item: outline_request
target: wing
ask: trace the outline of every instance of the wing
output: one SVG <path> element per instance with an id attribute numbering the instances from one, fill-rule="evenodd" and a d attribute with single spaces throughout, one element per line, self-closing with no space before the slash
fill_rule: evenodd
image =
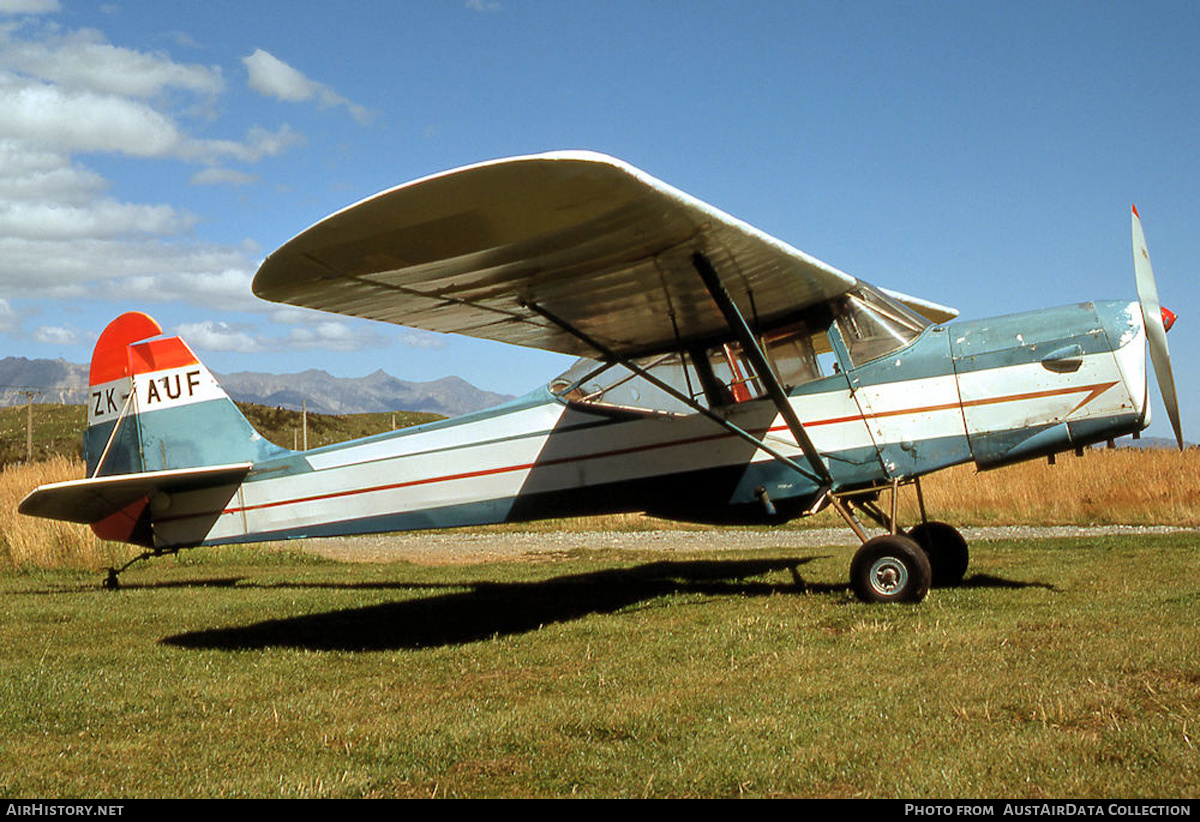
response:
<path id="1" fill-rule="evenodd" d="M 618 160 L 592 152 L 562 152 L 494 161 L 439 174 L 386 191 L 336 213 L 298 235 L 266 259 L 255 277 L 253 291 L 264 299 L 435 331 L 457 333 L 574 355 L 593 356 L 596 352 L 527 306 L 532 303 L 624 355 L 655 354 L 679 345 L 728 335 L 726 324 L 694 269 L 691 255 L 700 251 L 713 263 L 742 312 L 764 328 L 848 291 L 856 279 Z M 913 307 L 929 316 L 932 304 L 914 300 Z"/>

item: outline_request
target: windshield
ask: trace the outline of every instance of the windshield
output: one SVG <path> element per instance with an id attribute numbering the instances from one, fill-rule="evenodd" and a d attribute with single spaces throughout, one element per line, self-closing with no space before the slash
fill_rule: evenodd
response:
<path id="1" fill-rule="evenodd" d="M 835 317 L 853 365 L 857 366 L 886 355 L 910 343 L 930 324 L 928 320 L 866 284 L 862 284 L 847 293 L 835 307 Z"/>

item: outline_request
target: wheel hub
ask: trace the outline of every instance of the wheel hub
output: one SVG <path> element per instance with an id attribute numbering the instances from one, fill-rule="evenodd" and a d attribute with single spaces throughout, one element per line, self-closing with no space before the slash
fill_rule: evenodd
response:
<path id="1" fill-rule="evenodd" d="M 871 567 L 869 576 L 871 587 L 880 594 L 889 596 L 904 588 L 908 581 L 908 571 L 904 563 L 892 557 L 881 557 Z"/>

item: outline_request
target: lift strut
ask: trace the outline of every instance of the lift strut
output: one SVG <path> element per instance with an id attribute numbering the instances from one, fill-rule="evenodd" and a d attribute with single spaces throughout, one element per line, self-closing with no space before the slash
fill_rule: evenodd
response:
<path id="1" fill-rule="evenodd" d="M 697 252 L 692 255 L 692 263 L 742 347 L 743 352 L 749 361 L 764 388 L 815 472 L 821 479 L 825 489 L 832 487 L 833 480 L 827 466 L 808 436 L 793 409 L 786 393 L 768 362 L 764 351 L 709 260 L 702 254 Z"/>

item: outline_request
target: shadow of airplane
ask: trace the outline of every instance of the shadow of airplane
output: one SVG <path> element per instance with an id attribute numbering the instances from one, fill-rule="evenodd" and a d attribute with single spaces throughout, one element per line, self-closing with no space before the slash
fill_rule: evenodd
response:
<path id="1" fill-rule="evenodd" d="M 805 587 L 796 568 L 813 558 L 719 561 L 667 561 L 555 578 L 537 582 L 471 584 L 469 590 L 333 612 L 264 621 L 244 626 L 201 630 L 164 638 L 160 643 L 181 648 L 235 650 L 286 647 L 319 651 L 368 651 L 424 648 L 462 644 L 536 630 L 545 625 L 578 619 L 591 614 L 609 613 L 665 594 L 688 592 L 721 595 L 764 596 Z M 792 583 L 745 581 L 749 578 L 787 569 L 792 575 Z M 416 584 L 403 586 L 414 589 L 433 587 Z M 845 585 L 830 588 L 844 591 Z"/>

